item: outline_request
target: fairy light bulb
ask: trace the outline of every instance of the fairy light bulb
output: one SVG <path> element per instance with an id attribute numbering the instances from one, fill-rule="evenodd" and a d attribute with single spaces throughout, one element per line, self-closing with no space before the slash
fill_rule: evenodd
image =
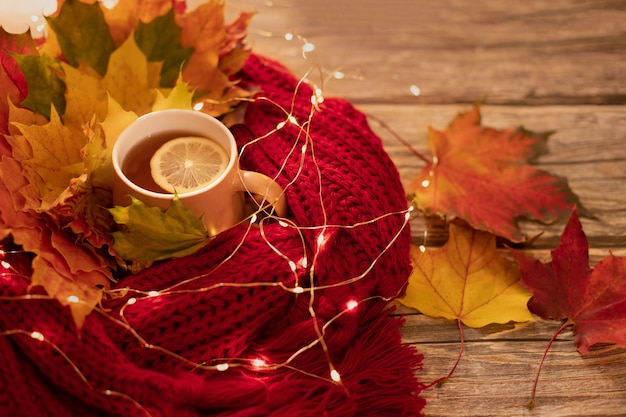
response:
<path id="1" fill-rule="evenodd" d="M 266 366 L 267 365 L 266 361 L 260 358 L 257 358 L 252 361 L 253 366 L 257 368 L 261 368 Z"/>
<path id="2" fill-rule="evenodd" d="M 216 366 L 216 368 L 217 370 L 223 372 L 229 369 L 229 367 L 230 367 L 228 363 L 221 363 Z"/>
<path id="3" fill-rule="evenodd" d="M 322 247 L 325 243 L 326 242 L 326 238 L 324 234 L 325 233 L 320 233 L 317 238 L 317 243 L 318 247 Z"/>
<path id="4" fill-rule="evenodd" d="M 0 265 L 5 269 L 10 270 L 12 267 L 10 263 L 4 260 L 0 262 Z"/>
<path id="5" fill-rule="evenodd" d="M 33 331 L 30 335 L 31 338 L 42 342 L 46 339 L 45 338 L 43 334 L 37 331 Z"/>
<path id="6" fill-rule="evenodd" d="M 349 300 L 346 304 L 346 306 L 347 310 L 351 311 L 357 308 L 359 304 L 358 301 L 354 300 Z"/>
<path id="7" fill-rule="evenodd" d="M 67 299 L 68 302 L 74 304 L 78 304 L 80 301 L 79 297 L 75 295 L 70 295 Z"/>
<path id="8" fill-rule="evenodd" d="M 330 374 L 330 376 L 333 381 L 338 383 L 341 382 L 341 376 L 339 372 L 335 369 L 331 369 Z"/>
<path id="9" fill-rule="evenodd" d="M 155 297 L 159 295 L 159 292 L 157 291 L 150 291 L 148 294 L 149 297 Z"/>

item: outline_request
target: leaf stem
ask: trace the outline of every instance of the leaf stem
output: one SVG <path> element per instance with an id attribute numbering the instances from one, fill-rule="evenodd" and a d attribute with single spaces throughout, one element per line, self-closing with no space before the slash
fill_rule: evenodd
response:
<path id="1" fill-rule="evenodd" d="M 398 141 L 404 146 L 415 156 L 422 161 L 428 164 L 433 162 L 413 148 L 409 142 L 408 142 L 392 129 L 387 123 L 380 119 L 368 113 L 368 118 L 375 120 L 382 127 L 387 131 Z"/>
<path id="2" fill-rule="evenodd" d="M 537 389 L 538 381 L 544 362 L 550 349 L 558 336 L 569 326 L 575 323 L 569 319 L 563 323 L 563 324 L 554 334 L 550 340 L 544 352 L 537 371 L 532 390 L 530 399 L 527 405 L 528 409 L 532 410 L 535 406 L 535 398 Z"/>
<path id="3" fill-rule="evenodd" d="M 464 344 L 465 346 L 463 326 L 460 319 L 457 319 L 457 325 L 459 330 L 461 346 L 456 360 L 452 368 L 449 373 L 445 376 L 437 379 L 426 386 L 425 389 L 429 389 L 433 386 L 441 387 L 444 384 L 449 381 L 456 369 L 460 361 L 464 351 Z"/>

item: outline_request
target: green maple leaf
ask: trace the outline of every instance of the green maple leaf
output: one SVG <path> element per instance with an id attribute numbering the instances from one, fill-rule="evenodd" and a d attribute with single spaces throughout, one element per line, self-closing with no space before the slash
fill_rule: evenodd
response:
<path id="1" fill-rule="evenodd" d="M 125 226 L 126 230 L 113 232 L 114 242 L 113 248 L 121 258 L 134 261 L 153 261 L 189 255 L 195 252 L 208 242 L 209 237 L 202 220 L 196 217 L 187 209 L 183 205 L 178 198 L 174 199 L 168 209 L 164 211 L 156 207 L 149 207 L 132 196 L 132 205 L 125 207 L 119 206 L 109 209 L 116 223 Z"/>
<path id="2" fill-rule="evenodd" d="M 173 8 L 166 14 L 156 18 L 148 23 L 139 22 L 138 26 L 135 33 L 135 40 L 140 49 L 144 52 L 149 62 L 163 61 L 163 66 L 161 70 L 160 86 L 165 87 L 171 87 L 175 82 L 184 63 L 188 61 L 194 50 L 193 48 L 188 48 L 182 47 L 180 42 L 182 30 L 175 22 L 174 17 L 174 10 Z"/>
<path id="3" fill-rule="evenodd" d="M 61 64 L 52 58 L 44 54 L 40 56 L 30 55 L 13 55 L 24 75 L 27 81 L 28 89 L 28 95 L 20 104 L 25 107 L 50 119 L 51 102 L 59 114 L 65 113 L 66 102 L 64 96 L 66 85 L 57 75 L 62 71 Z"/>
<path id="4" fill-rule="evenodd" d="M 57 17 L 48 19 L 49 26 L 55 33 L 64 56 L 72 66 L 78 67 L 80 63 L 87 64 L 103 76 L 106 72 L 110 55 L 115 49 L 115 45 L 99 3 L 86 4 L 77 0 L 67 0 L 63 4 Z"/>

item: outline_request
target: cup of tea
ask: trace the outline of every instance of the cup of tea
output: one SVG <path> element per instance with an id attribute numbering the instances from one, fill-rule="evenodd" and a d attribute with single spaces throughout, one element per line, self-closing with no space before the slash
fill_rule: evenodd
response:
<path id="1" fill-rule="evenodd" d="M 140 117 L 121 132 L 112 148 L 113 182 L 113 204 L 120 206 L 130 206 L 132 196 L 147 205 L 167 209 L 176 195 L 185 207 L 198 217 L 202 216 L 209 235 L 213 236 L 235 225 L 245 217 L 245 194 L 249 192 L 261 205 L 273 206 L 274 214 L 284 217 L 286 210 L 286 201 L 283 190 L 272 178 L 260 173 L 240 169 L 236 141 L 229 129 L 214 117 L 194 110 L 170 109 L 152 112 Z M 167 158 L 180 156 L 184 152 L 188 153 L 190 161 L 175 166 L 174 171 L 195 163 L 193 175 L 201 174 L 201 179 L 190 179 L 203 186 L 190 188 L 183 177 L 168 176 Z M 209 162 L 204 165 L 195 162 L 197 156 L 205 156 L 210 153 Z M 183 144 L 187 147 L 183 150 L 175 147 Z"/>

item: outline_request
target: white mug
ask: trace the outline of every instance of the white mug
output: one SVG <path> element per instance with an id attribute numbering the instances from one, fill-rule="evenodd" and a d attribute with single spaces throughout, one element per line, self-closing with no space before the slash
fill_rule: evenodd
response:
<path id="1" fill-rule="evenodd" d="M 131 195 L 147 205 L 167 209 L 175 196 L 162 190 L 151 190 L 134 183 L 127 175 L 129 168 L 142 158 L 149 159 L 160 142 L 182 136 L 198 136 L 212 139 L 221 145 L 229 156 L 228 166 L 214 181 L 202 188 L 192 191 L 178 194 L 179 201 L 197 217 L 202 216 L 209 235 L 213 236 L 239 223 L 244 217 L 244 192 L 250 192 L 258 202 L 273 205 L 275 215 L 284 216 L 286 211 L 286 201 L 283 190 L 274 180 L 263 174 L 240 169 L 238 153 L 235 139 L 229 129 L 214 117 L 194 110 L 172 109 L 152 112 L 140 117 L 123 130 L 113 147 L 112 154 L 113 176 L 113 204 L 127 207 L 131 202 Z M 149 172 L 150 167 L 143 167 Z"/>

